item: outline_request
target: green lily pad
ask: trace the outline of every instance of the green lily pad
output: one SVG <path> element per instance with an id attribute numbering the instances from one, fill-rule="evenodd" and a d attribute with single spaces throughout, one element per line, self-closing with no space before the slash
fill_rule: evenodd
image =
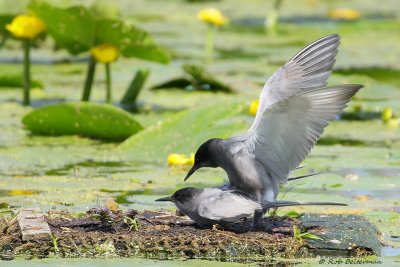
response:
<path id="1" fill-rule="evenodd" d="M 215 103 L 180 112 L 172 116 L 161 123 L 147 128 L 138 134 L 128 139 L 119 146 L 118 155 L 124 157 L 124 159 L 136 160 L 155 161 L 161 162 L 166 160 L 169 153 L 183 153 L 187 154 L 194 153 L 199 146 L 208 139 L 217 137 L 224 138 L 228 137 L 237 132 L 243 130 L 245 124 L 242 120 L 230 119 L 232 116 L 240 114 L 245 107 L 243 103 L 235 102 L 219 101 Z"/>
<path id="2" fill-rule="evenodd" d="M 78 135 L 107 140 L 119 141 L 123 140 L 136 133 L 142 130 L 142 126 L 128 113 L 123 110 L 108 104 L 101 104 L 93 103 L 80 102 L 76 103 L 65 103 L 47 106 L 35 110 L 23 117 L 22 122 L 32 133 L 42 135 Z"/>
<path id="3" fill-rule="evenodd" d="M 163 50 L 156 45 L 148 33 L 132 25 L 129 25 L 117 19 L 113 19 L 101 17 L 99 18 L 83 6 L 74 6 L 67 8 L 60 8 L 45 2 L 37 0 L 32 2 L 29 6 L 29 9 L 42 19 L 45 23 L 48 31 L 56 41 L 57 45 L 68 50 L 73 55 L 89 51 L 93 47 L 100 44 L 106 43 L 114 45 L 119 48 L 122 55 L 126 57 L 135 57 L 147 60 L 163 63 L 168 63 L 169 57 Z"/>
<path id="4" fill-rule="evenodd" d="M 23 86 L 23 80 L 21 75 L 0 75 L 0 87 L 11 88 L 22 88 Z M 37 80 L 31 80 L 31 87 L 34 88 L 44 88 L 43 84 L 41 81 Z"/>
<path id="5" fill-rule="evenodd" d="M 178 77 L 154 86 L 151 89 L 155 90 L 177 88 L 189 91 L 203 91 L 216 92 L 233 93 L 232 88 L 216 79 L 210 74 L 202 67 L 197 65 L 184 65 L 183 70 L 185 74 L 183 77 Z"/>

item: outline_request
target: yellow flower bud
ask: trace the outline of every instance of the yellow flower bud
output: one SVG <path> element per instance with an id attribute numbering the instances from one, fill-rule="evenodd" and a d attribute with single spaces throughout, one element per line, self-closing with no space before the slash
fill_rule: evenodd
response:
<path id="1" fill-rule="evenodd" d="M 101 44 L 91 49 L 91 53 L 96 60 L 97 61 L 101 63 L 109 63 L 114 61 L 118 58 L 119 54 L 119 49 L 116 47 L 110 44 Z"/>
<path id="2" fill-rule="evenodd" d="M 259 100 L 256 100 L 252 101 L 249 107 L 249 113 L 254 116 L 256 116 L 259 104 Z"/>
<path id="3" fill-rule="evenodd" d="M 39 18 L 35 16 L 31 15 L 18 15 L 13 19 L 11 23 L 6 25 L 6 29 L 14 35 L 15 37 L 25 39 L 33 39 L 46 30 L 46 28 L 44 22 Z"/>
<path id="4" fill-rule="evenodd" d="M 341 8 L 336 8 L 338 9 L 334 9 L 329 12 L 329 17 L 336 20 L 355 20 L 361 17 L 361 13 L 358 11 L 353 9 Z"/>
<path id="5" fill-rule="evenodd" d="M 388 107 L 385 107 L 383 111 L 382 112 L 381 117 L 383 122 L 386 123 L 391 119 L 392 119 L 393 115 L 393 113 L 392 108 Z"/>
<path id="6" fill-rule="evenodd" d="M 211 24 L 216 26 L 220 26 L 225 25 L 228 21 L 228 19 L 222 15 L 222 14 L 218 9 L 212 8 L 206 8 L 208 9 L 204 9 L 198 12 L 197 17 L 200 20 L 209 24 Z"/>
<path id="7" fill-rule="evenodd" d="M 186 157 L 186 155 L 182 154 L 177 154 L 173 153 L 175 154 L 170 154 L 167 159 L 168 165 L 181 165 L 179 166 L 186 165 L 192 165 L 194 162 L 194 157 L 193 153 L 190 157 Z"/>

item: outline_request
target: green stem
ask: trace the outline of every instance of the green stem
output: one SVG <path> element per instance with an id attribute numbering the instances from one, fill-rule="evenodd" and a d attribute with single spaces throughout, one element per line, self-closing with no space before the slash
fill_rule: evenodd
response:
<path id="1" fill-rule="evenodd" d="M 215 26 L 209 25 L 207 28 L 207 33 L 205 47 L 205 58 L 207 63 L 211 63 L 213 61 L 214 47 L 214 39 L 216 28 Z"/>
<path id="2" fill-rule="evenodd" d="M 3 37 L 0 43 L 0 48 L 2 48 L 7 40 L 9 36 L 8 34 L 3 34 Z"/>
<path id="3" fill-rule="evenodd" d="M 111 103 L 112 101 L 111 82 L 111 63 L 107 63 L 105 64 L 106 84 L 106 101 L 107 103 Z"/>
<path id="4" fill-rule="evenodd" d="M 275 0 L 273 8 L 271 9 L 270 10 L 265 21 L 265 26 L 267 30 L 272 30 L 270 31 L 275 32 L 276 28 L 279 18 L 279 11 L 282 4 L 282 0 Z"/>
<path id="5" fill-rule="evenodd" d="M 90 96 L 91 92 L 91 88 L 93 83 L 94 76 L 96 64 L 96 60 L 92 57 L 90 57 L 88 69 L 83 93 L 82 97 L 82 101 L 89 101 Z"/>
<path id="6" fill-rule="evenodd" d="M 27 40 L 23 40 L 24 59 L 24 63 L 23 82 L 23 105 L 26 106 L 30 105 L 30 56 L 30 39 L 25 39 Z"/>

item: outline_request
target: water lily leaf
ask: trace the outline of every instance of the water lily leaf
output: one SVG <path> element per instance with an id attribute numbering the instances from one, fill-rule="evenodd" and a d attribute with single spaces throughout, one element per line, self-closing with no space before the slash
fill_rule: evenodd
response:
<path id="1" fill-rule="evenodd" d="M 13 88 L 21 88 L 23 87 L 23 83 L 22 76 L 20 75 L 1 75 L 0 78 L 0 87 Z M 38 80 L 31 80 L 31 87 L 34 88 L 42 88 L 44 87 L 42 82 Z"/>
<path id="2" fill-rule="evenodd" d="M 95 17 L 83 6 L 75 6 L 67 8 L 59 8 L 45 2 L 37 0 L 30 3 L 29 9 L 42 19 L 45 23 L 48 31 L 56 41 L 57 45 L 68 50 L 68 52 L 74 55 L 87 51 L 94 45 L 96 25 Z"/>
<path id="3" fill-rule="evenodd" d="M 121 141 L 143 129 L 142 127 L 130 114 L 123 110 L 108 104 L 104 104 L 81 102 L 75 103 L 64 103 L 43 107 L 33 111 L 25 116 L 22 121 L 27 128 L 35 134 L 46 135 L 78 135 L 107 140 Z"/>
<path id="4" fill-rule="evenodd" d="M 155 90 L 160 89 L 175 88 L 184 89 L 191 85 L 192 83 L 188 79 L 184 78 L 175 78 L 177 79 L 172 79 L 168 81 L 162 83 L 152 87 L 151 89 Z"/>
<path id="5" fill-rule="evenodd" d="M 179 77 L 162 83 L 152 87 L 151 89 L 155 90 L 162 89 L 168 89 L 175 88 L 182 89 L 190 91 L 202 91 L 217 92 L 232 93 L 233 91 L 229 86 L 217 80 L 202 67 L 197 65 L 184 65 L 183 68 L 185 75 L 184 77 Z"/>
<path id="6" fill-rule="evenodd" d="M 117 19 L 113 19 L 101 17 L 96 17 L 87 9 L 83 6 L 74 6 L 67 8 L 59 8 L 38 0 L 34 0 L 28 8 L 32 11 L 44 21 L 50 33 L 56 41 L 57 45 L 68 50 L 72 54 L 77 54 L 88 51 L 94 46 L 105 43 L 115 45 L 124 57 L 135 57 L 161 63 L 168 63 L 169 57 L 161 48 L 156 45 L 148 33 L 132 25 L 129 25 Z"/>
<path id="7" fill-rule="evenodd" d="M 107 43 L 113 44 L 120 49 L 122 55 L 126 57 L 134 57 L 157 62 L 162 63 L 169 63 L 169 57 L 161 48 L 156 45 L 148 33 L 132 25 L 129 25 L 118 20 L 112 19 L 99 19 L 96 24 L 97 29 L 96 36 L 96 44 Z"/>
<path id="8" fill-rule="evenodd" d="M 344 75 L 364 75 L 372 78 L 378 81 L 387 83 L 391 83 L 396 86 L 400 86 L 400 82 L 398 78 L 400 75 L 400 70 L 380 67 L 371 67 L 367 68 L 367 67 L 362 68 L 360 67 L 356 68 L 352 67 L 354 68 L 342 68 L 335 70 L 336 73 Z"/>
<path id="9" fill-rule="evenodd" d="M 244 127 L 243 121 L 235 119 L 229 120 L 229 118 L 242 112 L 246 106 L 242 103 L 225 101 L 223 102 L 219 101 L 212 104 L 202 106 L 180 112 L 172 116 L 161 123 L 147 128 L 143 131 L 123 142 L 118 149 L 118 155 L 130 160 L 155 161 L 161 162 L 166 161 L 167 157 L 170 153 L 178 153 L 189 154 L 195 152 L 199 145 L 211 138 L 219 137 L 225 138 L 239 131 L 242 131 Z"/>

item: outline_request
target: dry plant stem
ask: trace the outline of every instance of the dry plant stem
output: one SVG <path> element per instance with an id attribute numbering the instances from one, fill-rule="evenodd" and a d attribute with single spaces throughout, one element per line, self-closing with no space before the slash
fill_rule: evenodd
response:
<path id="1" fill-rule="evenodd" d="M 106 83 L 106 101 L 107 103 L 111 103 L 112 101 L 111 82 L 112 82 L 111 77 L 111 63 L 106 63 L 105 65 Z"/>
<path id="2" fill-rule="evenodd" d="M 95 59 L 92 57 L 90 57 L 89 63 L 88 70 L 84 87 L 84 89 L 82 97 L 82 101 L 89 101 L 91 92 L 91 88 L 93 83 L 94 75 L 95 71 L 96 63 Z"/>
<path id="3" fill-rule="evenodd" d="M 26 106 L 30 105 L 30 86 L 31 88 L 30 79 L 30 39 L 25 39 L 27 40 L 23 40 L 24 60 L 23 80 L 23 105 Z"/>

